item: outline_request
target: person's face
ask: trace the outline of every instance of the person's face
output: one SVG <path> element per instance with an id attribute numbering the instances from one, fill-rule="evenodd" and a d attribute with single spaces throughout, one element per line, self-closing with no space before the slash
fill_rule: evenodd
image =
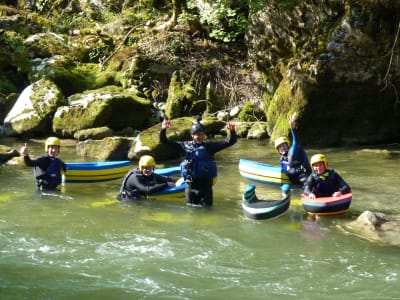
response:
<path id="1" fill-rule="evenodd" d="M 312 167 L 315 173 L 317 173 L 319 175 L 323 174 L 325 172 L 326 168 L 324 162 L 320 161 L 322 162 L 317 162 L 312 165 Z"/>
<path id="2" fill-rule="evenodd" d="M 154 167 L 155 166 L 142 166 L 141 171 L 144 174 L 142 175 L 149 176 L 153 173 Z"/>
<path id="3" fill-rule="evenodd" d="M 49 145 L 48 148 L 48 155 L 51 157 L 56 157 L 58 155 L 59 151 L 59 146 L 51 145 Z"/>
<path id="4" fill-rule="evenodd" d="M 192 138 L 193 140 L 196 144 L 200 144 L 204 142 L 205 137 L 205 133 L 203 132 L 196 132 L 192 134 Z"/>
<path id="5" fill-rule="evenodd" d="M 283 143 L 281 144 L 277 147 L 278 151 L 281 155 L 286 154 L 284 153 L 288 152 L 289 149 L 287 143 Z"/>

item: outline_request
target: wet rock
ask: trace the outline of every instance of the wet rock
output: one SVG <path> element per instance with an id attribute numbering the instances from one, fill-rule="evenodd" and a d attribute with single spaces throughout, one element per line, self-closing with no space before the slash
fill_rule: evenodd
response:
<path id="1" fill-rule="evenodd" d="M 106 126 L 103 127 L 93 128 L 76 131 L 73 137 L 79 141 L 81 141 L 89 139 L 93 139 L 97 140 L 112 136 L 113 134 L 112 130 Z"/>
<path id="2" fill-rule="evenodd" d="M 66 104 L 66 101 L 60 89 L 51 81 L 42 79 L 26 87 L 17 100 L 7 115 L 4 120 L 4 127 L 5 135 L 10 136 L 30 135 L 31 136 L 36 135 L 40 136 L 51 131 L 52 117 L 58 106 Z"/>
<path id="3" fill-rule="evenodd" d="M 383 213 L 378 212 L 364 211 L 356 220 L 349 223 L 344 226 L 349 232 L 358 236 L 365 239 L 389 245 L 400 246 L 400 215 L 387 215 Z"/>
<path id="4" fill-rule="evenodd" d="M 78 142 L 76 146 L 76 150 L 77 154 L 83 157 L 88 158 L 93 158 L 100 161 L 117 160 L 127 160 L 128 158 L 127 154 L 134 140 L 130 139 L 121 137 L 108 137 L 101 140 L 93 140 L 91 139 L 80 142 Z"/>
<path id="5" fill-rule="evenodd" d="M 13 157 L 17 157 L 20 156 L 19 152 L 16 150 L 4 145 L 0 145 L 0 163 L 4 163 L 13 158 Z"/>

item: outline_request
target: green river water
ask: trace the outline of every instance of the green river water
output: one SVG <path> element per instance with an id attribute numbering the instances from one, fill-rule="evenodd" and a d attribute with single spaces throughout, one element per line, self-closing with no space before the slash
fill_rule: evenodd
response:
<path id="1" fill-rule="evenodd" d="M 389 213 L 400 213 L 399 157 L 367 154 L 355 149 L 308 149 L 309 156 L 321 151 L 327 155 L 331 167 L 337 170 L 353 189 L 353 200 L 349 212 L 342 216 L 310 220 L 299 203 L 297 191 L 292 194 L 293 203 L 287 213 L 276 219 L 257 221 L 246 219 L 241 208 L 241 194 L 249 182 L 238 173 L 238 157 L 277 164 L 278 155 L 270 144 L 241 140 L 235 145 L 217 154 L 219 177 L 214 189 L 214 207 L 208 210 L 187 208 L 183 199 L 151 200 L 121 204 L 116 199 L 121 180 L 90 184 L 66 184 L 61 193 L 43 195 L 36 191 L 31 167 L 0 166 L 0 299 L 286 299 L 400 299 L 400 248 L 379 245 L 347 233 L 340 229 L 343 223 L 354 220 L 364 209 Z M 60 156 L 64 161 L 79 161 L 73 145 L 62 148 Z M 258 195 L 273 195 L 279 192 L 277 187 L 257 184 Z M 43 144 L 30 143 L 32 158 L 43 152 Z M 20 150 L 23 142 L 11 139 L 0 142 Z M 160 163 L 159 167 L 176 165 L 176 161 Z"/>

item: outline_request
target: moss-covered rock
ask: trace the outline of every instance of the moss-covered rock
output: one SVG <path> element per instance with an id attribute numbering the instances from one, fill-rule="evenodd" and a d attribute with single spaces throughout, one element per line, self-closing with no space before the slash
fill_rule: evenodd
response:
<path id="1" fill-rule="evenodd" d="M 267 129 L 267 123 L 265 122 L 254 122 L 249 130 L 246 138 L 249 139 L 257 139 L 259 140 L 268 138 Z"/>
<path id="2" fill-rule="evenodd" d="M 161 128 L 161 124 L 157 124 L 153 126 L 142 131 L 139 136 L 136 137 L 136 142 L 130 150 L 128 156 L 132 160 L 137 159 L 141 156 L 145 154 L 150 154 L 154 156 L 157 160 L 163 160 L 175 158 L 179 157 L 180 153 L 176 153 L 176 150 L 174 150 L 165 145 L 159 143 L 159 133 Z M 171 120 L 171 127 L 167 131 L 167 138 L 174 140 L 190 140 L 190 128 L 193 123 L 194 119 L 188 117 L 184 117 Z"/>
<path id="3" fill-rule="evenodd" d="M 54 56 L 54 57 L 42 59 L 36 59 L 33 63 L 33 67 L 29 74 L 29 78 L 33 81 L 42 78 L 46 78 L 55 82 L 67 97 L 73 94 L 82 92 L 86 90 L 96 89 L 108 85 L 113 85 L 117 80 L 118 73 L 110 72 L 102 72 L 98 64 L 88 63 L 77 63 L 65 56 Z"/>
<path id="4" fill-rule="evenodd" d="M 159 133 L 161 128 L 161 124 L 157 124 L 145 130 L 143 130 L 137 138 L 135 143 L 130 150 L 128 155 L 129 159 L 134 160 L 145 154 L 150 154 L 157 158 L 157 160 L 164 160 L 181 158 L 181 154 L 177 153 L 176 149 L 172 149 L 168 146 L 159 143 Z M 195 119 L 188 117 L 183 117 L 171 120 L 171 127 L 167 131 L 167 135 L 168 139 L 179 141 L 184 141 L 191 140 L 190 129 Z M 225 122 L 220 121 L 215 118 L 209 118 L 202 121 L 206 131 L 207 135 L 212 136 L 216 134 L 221 134 L 221 130 L 225 127 Z"/>
<path id="5" fill-rule="evenodd" d="M 168 93 L 168 97 L 166 102 L 165 113 L 168 118 L 172 119 L 181 117 L 187 115 L 195 115 L 199 113 L 203 113 L 206 109 L 206 103 L 204 100 L 200 101 L 200 97 L 194 86 L 191 82 L 185 82 L 185 77 L 187 76 L 182 70 L 173 73 L 169 87 Z"/>
<path id="6" fill-rule="evenodd" d="M 49 80 L 39 80 L 24 90 L 5 119 L 5 127 L 6 135 L 21 135 L 30 136 L 37 135 L 41 136 L 45 135 L 51 131 L 51 127 L 53 116 L 58 107 L 66 104 L 66 99 L 58 87 L 54 83 Z"/>
<path id="7" fill-rule="evenodd" d="M 266 116 L 267 114 L 267 131 L 271 137 L 271 140 L 274 140 L 280 136 L 288 136 L 290 129 L 288 121 L 288 116 L 289 116 L 296 112 L 298 118 L 302 118 L 302 112 L 309 101 L 306 96 L 305 86 L 305 82 L 296 86 L 292 86 L 290 80 L 287 78 L 281 81 L 267 109 Z"/>
<path id="8" fill-rule="evenodd" d="M 251 122 L 261 121 L 265 121 L 266 119 L 264 111 L 257 106 L 250 102 L 247 102 L 242 108 L 239 113 L 238 118 L 240 121 Z"/>
<path id="9" fill-rule="evenodd" d="M 78 142 L 76 146 L 76 150 L 77 154 L 83 157 L 91 159 L 95 159 L 100 161 L 115 160 L 128 160 L 128 152 L 134 140 L 128 138 L 118 137 L 108 137 L 101 140 L 89 140 Z"/>
<path id="10" fill-rule="evenodd" d="M 40 33 L 32 35 L 25 39 L 24 44 L 27 48 L 30 53 L 30 57 L 36 57 L 40 58 L 51 57 L 55 55 L 64 55 L 70 52 L 69 46 L 68 48 L 66 37 L 55 33 L 47 32 L 45 33 Z"/>
<path id="11" fill-rule="evenodd" d="M 90 91 L 80 94 L 75 94 L 69 98 L 70 106 L 59 107 L 53 121 L 53 130 L 57 135 L 65 137 L 72 137 L 76 131 L 89 128 L 107 126 L 113 130 L 122 130 L 123 128 L 130 127 L 137 129 L 142 129 L 147 126 L 147 122 L 151 114 L 151 104 L 148 100 L 139 97 L 134 93 L 118 87 L 108 87 Z"/>
<path id="12" fill-rule="evenodd" d="M 73 137 L 79 141 L 87 140 L 88 139 L 92 139 L 97 140 L 112 136 L 113 135 L 113 131 L 108 127 L 106 126 L 102 126 L 104 127 L 93 128 L 76 131 Z"/>

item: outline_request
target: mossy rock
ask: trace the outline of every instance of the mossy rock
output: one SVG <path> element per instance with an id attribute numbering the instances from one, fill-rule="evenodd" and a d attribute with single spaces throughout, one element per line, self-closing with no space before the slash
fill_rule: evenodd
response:
<path id="1" fill-rule="evenodd" d="M 146 127 L 151 114 L 151 102 L 138 96 L 134 93 L 130 92 L 118 87 L 109 87 L 74 95 L 69 98 L 71 106 L 59 108 L 53 120 L 53 131 L 59 135 L 65 137 L 72 137 L 76 131 L 89 128 L 107 126 L 117 131 L 127 127 L 131 127 L 137 129 L 142 129 Z"/>
<path id="2" fill-rule="evenodd" d="M 16 150 L 10 147 L 4 145 L 0 145 L 0 163 L 4 163 L 13 158 L 13 157 L 17 157 L 20 156 L 19 152 Z"/>
<path id="3" fill-rule="evenodd" d="M 159 133 L 162 125 L 159 123 L 141 132 L 139 136 L 136 138 L 136 142 L 129 152 L 128 156 L 130 160 L 136 159 L 145 154 L 153 155 L 158 160 L 164 160 L 181 158 L 181 153 L 180 153 L 166 145 L 160 144 L 159 139 Z M 183 117 L 171 120 L 171 127 L 167 131 L 167 135 L 168 139 L 179 141 L 186 141 L 191 140 L 190 129 L 196 118 L 187 117 Z M 226 123 L 215 118 L 209 118 L 202 121 L 206 131 L 207 135 L 220 134 Z"/>
<path id="4" fill-rule="evenodd" d="M 308 102 L 305 91 L 303 86 L 298 87 L 293 90 L 289 78 L 284 78 L 279 85 L 267 109 L 266 115 L 267 117 L 267 132 L 273 140 L 281 136 L 286 136 L 289 134 L 290 128 L 288 120 L 288 116 L 292 115 L 295 111 L 297 114 L 297 119 L 300 119 L 302 113 Z M 302 84 L 307 85 L 306 80 Z"/>
<path id="5" fill-rule="evenodd" d="M 247 139 L 257 139 L 259 140 L 268 138 L 267 129 L 267 123 L 265 122 L 254 122 L 247 134 Z"/>
<path id="6" fill-rule="evenodd" d="M 95 159 L 100 161 L 115 160 L 128 160 L 128 152 L 133 142 L 133 139 L 126 138 L 122 137 L 108 137 L 101 140 L 91 140 L 91 139 L 77 143 L 76 148 L 77 154 L 83 157 L 91 159 Z"/>
<path id="7" fill-rule="evenodd" d="M 143 130 L 140 134 L 136 139 L 136 143 L 130 150 L 128 156 L 131 160 L 137 159 L 141 156 L 145 154 L 149 154 L 154 156 L 158 160 L 164 160 L 176 158 L 180 156 L 180 153 L 176 153 L 176 150 L 172 149 L 166 145 L 160 144 L 159 139 L 159 134 L 161 127 L 161 122 L 147 129 Z M 194 119 L 187 117 L 184 117 L 171 120 L 171 127 L 167 131 L 167 138 L 173 140 L 182 141 L 191 139 L 190 134 L 190 128 L 193 123 Z"/>
<path id="8" fill-rule="evenodd" d="M 251 122 L 264 121 L 267 119 L 263 110 L 259 108 L 254 106 L 252 103 L 248 102 L 241 108 L 238 118 L 240 121 Z"/>
<path id="9" fill-rule="evenodd" d="M 93 139 L 97 140 L 112 136 L 113 132 L 109 127 L 105 126 L 101 127 L 95 128 L 92 128 L 76 131 L 73 137 L 79 141 L 81 141 L 89 139 Z"/>
<path id="10" fill-rule="evenodd" d="M 29 37 L 24 41 L 24 45 L 28 48 L 30 53 L 36 57 L 42 58 L 51 57 L 55 55 L 66 55 L 71 51 L 68 47 L 67 42 L 63 36 L 57 34 L 51 33 L 38 33 Z"/>
<path id="11" fill-rule="evenodd" d="M 50 60 L 40 61 L 35 64 L 39 64 L 29 73 L 29 77 L 33 82 L 37 78 L 46 78 L 51 80 L 57 84 L 57 85 L 62 91 L 65 96 L 69 96 L 76 93 L 80 93 L 84 91 L 96 89 L 106 85 L 114 85 L 118 80 L 118 74 L 114 72 L 103 72 L 100 68 L 98 64 L 88 63 L 82 63 L 78 64 L 71 60 L 69 57 L 58 56 Z"/>
<path id="12" fill-rule="evenodd" d="M 60 90 L 52 81 L 43 79 L 32 84 L 26 94 L 23 94 L 14 105 L 15 105 L 6 118 L 5 127 L 6 134 L 12 136 L 17 135 L 32 136 L 37 135 L 42 136 L 51 132 L 52 118 L 58 107 L 66 104 L 66 99 Z M 32 107 L 33 109 L 27 108 L 25 107 Z"/>
<path id="13" fill-rule="evenodd" d="M 194 86 L 189 82 L 184 83 L 186 75 L 183 71 L 178 71 L 173 73 L 170 83 L 168 93 L 168 97 L 166 102 L 165 113 L 168 118 L 173 119 L 189 115 L 195 115 L 199 113 L 203 113 L 206 109 L 206 101 L 201 101 L 200 97 Z"/>

